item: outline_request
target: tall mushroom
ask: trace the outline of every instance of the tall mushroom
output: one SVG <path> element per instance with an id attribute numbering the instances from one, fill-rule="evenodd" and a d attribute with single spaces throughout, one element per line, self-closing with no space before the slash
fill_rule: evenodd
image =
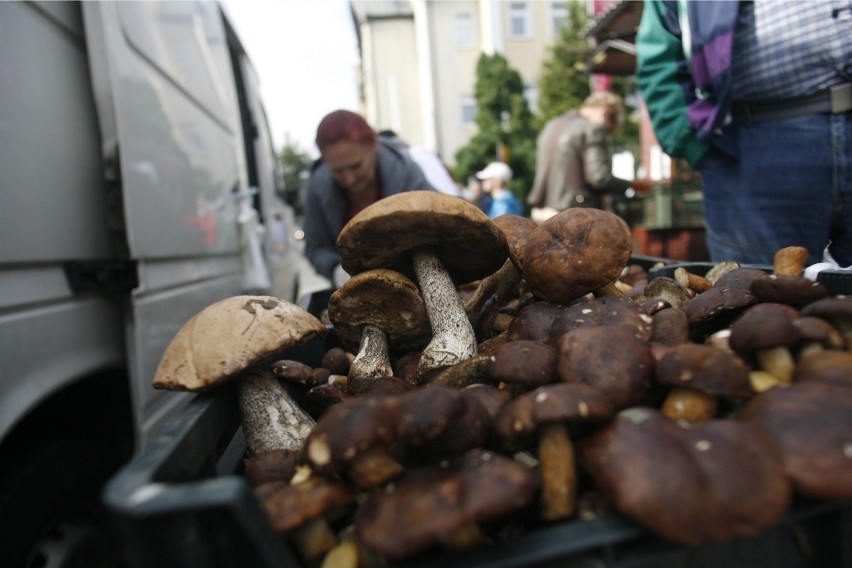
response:
<path id="1" fill-rule="evenodd" d="M 402 349 L 416 349 L 425 346 L 432 335 L 424 304 L 416 285 L 403 274 L 389 269 L 374 269 L 354 275 L 330 296 L 328 308 L 329 319 L 334 325 L 340 339 L 349 347 L 358 346 L 358 351 L 348 373 L 350 391 L 356 394 L 364 390 L 372 380 L 394 375 L 388 350 L 393 346 Z"/>
<path id="2" fill-rule="evenodd" d="M 435 370 L 456 364 L 476 354 L 477 340 L 455 285 L 474 281 L 494 273 L 508 258 L 506 240 L 502 233 L 480 209 L 465 200 L 438 192 L 412 191 L 387 197 L 364 209 L 349 221 L 340 234 L 337 241 L 344 269 L 352 275 L 375 268 L 394 268 L 404 273 L 412 266 L 424 301 L 434 336 L 421 355 L 418 372 L 421 378 Z"/>
<path id="3" fill-rule="evenodd" d="M 261 365 L 326 333 L 326 328 L 313 315 L 293 304 L 270 296 L 235 296 L 212 304 L 194 316 L 181 327 L 164 353 L 153 380 L 153 388 L 198 392 L 205 391 L 227 381 L 238 381 L 242 424 L 249 452 L 255 454 L 281 449 L 300 450 L 314 423 L 313 419 L 299 407 L 269 369 Z"/>

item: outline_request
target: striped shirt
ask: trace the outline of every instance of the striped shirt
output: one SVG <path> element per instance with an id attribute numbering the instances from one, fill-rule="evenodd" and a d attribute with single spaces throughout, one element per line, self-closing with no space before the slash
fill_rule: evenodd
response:
<path id="1" fill-rule="evenodd" d="M 733 100 L 754 101 L 775 101 L 809 95 L 835 85 L 852 80 L 852 2 L 848 0 L 757 0 L 741 3 L 739 18 L 734 38 L 732 70 Z"/>

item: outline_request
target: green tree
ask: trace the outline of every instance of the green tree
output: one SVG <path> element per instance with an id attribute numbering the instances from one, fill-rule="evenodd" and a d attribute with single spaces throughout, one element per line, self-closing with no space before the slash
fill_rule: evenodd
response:
<path id="1" fill-rule="evenodd" d="M 587 22 L 584 2 L 569 2 L 568 17 L 559 37 L 550 48 L 548 57 L 544 60 L 539 80 L 539 96 L 538 100 L 539 114 L 536 121 L 536 129 L 540 130 L 548 120 L 573 108 L 577 108 L 590 93 L 590 85 L 586 59 L 588 52 L 588 45 L 586 39 L 580 37 L 580 32 Z"/>
<path id="2" fill-rule="evenodd" d="M 457 179 L 465 180 L 490 162 L 499 159 L 507 162 L 513 170 L 513 180 L 509 186 L 512 191 L 524 204 L 534 177 L 535 159 L 535 141 L 536 131 L 533 125 L 533 116 L 524 95 L 524 86 L 520 74 L 509 65 L 505 57 L 500 54 L 481 54 L 477 63 L 474 94 L 477 105 L 476 122 L 479 130 L 465 146 L 456 152 L 454 173 Z"/>
<path id="3" fill-rule="evenodd" d="M 281 168 L 281 174 L 284 184 L 285 199 L 293 206 L 297 215 L 301 214 L 304 201 L 302 182 L 303 177 L 310 169 L 313 161 L 309 154 L 301 149 L 296 142 L 292 141 L 289 134 L 285 134 L 285 143 L 279 154 L 279 161 Z"/>

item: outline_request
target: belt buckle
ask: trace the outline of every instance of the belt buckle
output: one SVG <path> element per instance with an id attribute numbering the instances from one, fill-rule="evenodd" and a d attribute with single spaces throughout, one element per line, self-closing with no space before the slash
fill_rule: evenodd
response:
<path id="1" fill-rule="evenodd" d="M 852 83 L 844 83 L 846 84 L 836 85 L 830 88 L 830 97 L 831 113 L 836 114 L 844 113 L 852 110 Z"/>

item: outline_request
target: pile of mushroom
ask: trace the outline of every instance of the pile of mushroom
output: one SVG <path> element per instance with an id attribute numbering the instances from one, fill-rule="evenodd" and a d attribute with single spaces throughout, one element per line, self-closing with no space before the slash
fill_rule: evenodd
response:
<path id="1" fill-rule="evenodd" d="M 328 312 L 333 325 L 322 367 L 310 368 L 288 357 L 283 344 L 254 345 L 250 335 L 267 338 L 273 331 L 254 332 L 274 301 L 240 299 L 230 303 L 241 319 L 208 324 L 232 330 L 207 354 L 197 330 L 179 334 L 154 383 L 161 388 L 205 388 L 221 378 L 263 375 L 302 404 L 302 430 L 280 420 L 298 413 L 246 405 L 244 428 L 249 432 L 260 421 L 286 441 L 249 448 L 251 455 L 282 447 L 293 448 L 284 467 L 276 457 L 249 477 L 273 524 L 311 566 L 375 566 L 417 555 L 491 545 L 556 522 L 580 520 L 608 511 L 626 516 L 667 541 L 687 545 L 718 542 L 756 535 L 773 526 L 798 498 L 852 499 L 852 342 L 849 332 L 851 297 L 830 296 L 822 286 L 803 277 L 801 264 L 789 263 L 801 250 L 779 250 L 779 262 L 770 269 L 720 262 L 705 274 L 691 274 L 681 266 L 672 277 L 648 278 L 647 268 L 632 264 L 630 231 L 619 217 L 598 209 L 569 209 L 536 226 L 512 217 L 494 222 L 464 200 L 433 192 L 408 192 L 385 199 L 357 214 L 339 236 L 343 265 L 353 278 L 332 297 Z M 292 306 L 289 312 L 262 321 L 278 334 L 302 342 L 295 321 L 310 321 L 308 336 L 320 335 L 324 327 Z M 199 383 L 168 377 L 206 375 Z M 216 371 L 205 371 L 202 357 L 216 363 Z M 230 352 L 239 353 L 240 365 L 228 361 Z M 247 459 L 247 475 L 259 468 Z"/>

